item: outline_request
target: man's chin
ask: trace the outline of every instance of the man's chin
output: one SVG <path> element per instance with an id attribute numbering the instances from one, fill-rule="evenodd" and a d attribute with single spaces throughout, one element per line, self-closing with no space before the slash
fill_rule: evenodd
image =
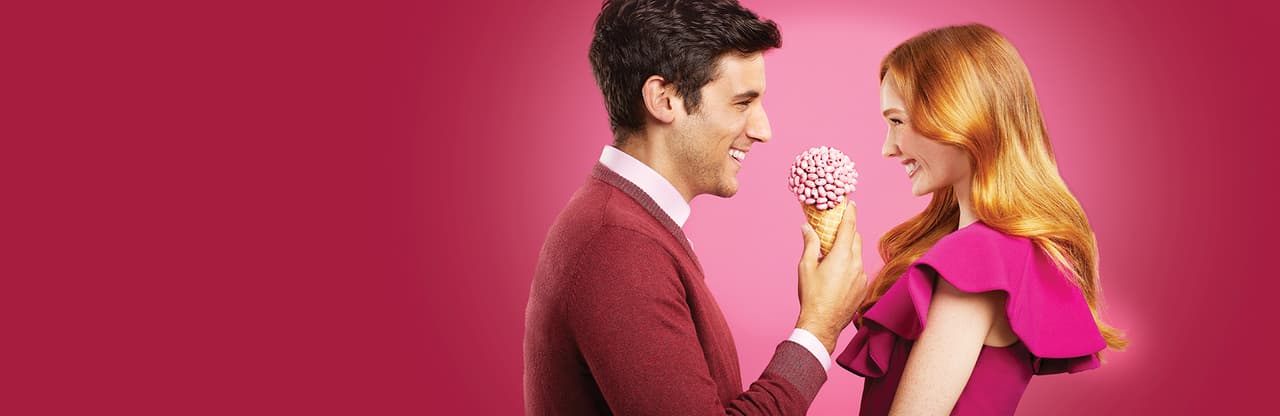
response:
<path id="1" fill-rule="evenodd" d="M 739 186 L 736 179 L 732 179 L 723 183 L 712 194 L 719 197 L 724 198 L 729 198 L 734 196 L 738 192 Z"/>

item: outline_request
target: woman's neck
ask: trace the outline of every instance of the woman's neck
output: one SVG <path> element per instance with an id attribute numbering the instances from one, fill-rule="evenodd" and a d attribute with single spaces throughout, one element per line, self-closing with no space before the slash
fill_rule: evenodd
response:
<path id="1" fill-rule="evenodd" d="M 957 199 L 960 213 L 957 229 L 963 228 L 977 221 L 975 214 L 974 214 L 970 198 L 970 182 L 967 178 L 962 183 L 958 183 L 953 186 L 953 191 Z"/>

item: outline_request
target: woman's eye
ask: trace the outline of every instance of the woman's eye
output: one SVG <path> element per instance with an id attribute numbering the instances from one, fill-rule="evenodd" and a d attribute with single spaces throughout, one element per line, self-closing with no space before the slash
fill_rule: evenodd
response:
<path id="1" fill-rule="evenodd" d="M 901 120 L 897 119 L 889 119 L 890 123 L 894 125 L 899 125 L 903 124 Z"/>

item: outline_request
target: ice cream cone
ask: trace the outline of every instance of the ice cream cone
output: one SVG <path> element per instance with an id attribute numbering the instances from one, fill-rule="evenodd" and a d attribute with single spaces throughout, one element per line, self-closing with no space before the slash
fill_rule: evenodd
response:
<path id="1" fill-rule="evenodd" d="M 844 153 L 834 148 L 822 146 L 809 149 L 797 156 L 790 170 L 789 189 L 801 205 L 807 221 L 819 236 L 821 254 L 826 255 L 832 248 L 836 234 L 844 212 L 849 202 L 849 193 L 853 191 L 857 182 L 858 173 L 854 168 L 854 162 Z"/>
<path id="2" fill-rule="evenodd" d="M 840 223 L 848 202 L 843 202 L 822 211 L 813 205 L 802 203 L 801 204 L 808 223 L 814 230 L 818 236 L 820 241 L 820 253 L 824 256 L 830 252 Z"/>

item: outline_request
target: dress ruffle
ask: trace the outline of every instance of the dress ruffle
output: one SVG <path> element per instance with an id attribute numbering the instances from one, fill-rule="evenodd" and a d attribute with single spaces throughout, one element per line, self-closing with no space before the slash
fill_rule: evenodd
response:
<path id="1" fill-rule="evenodd" d="M 941 277 L 961 291 L 975 293 L 999 290 L 1007 294 L 1006 312 L 1012 330 L 1031 353 L 1033 374 L 1073 373 L 1098 368 L 1100 363 L 1095 354 L 1106 347 L 1080 289 L 1071 282 L 1069 275 L 1058 269 L 1050 257 L 1025 238 L 1004 235 L 978 222 L 957 231 L 943 238 L 909 269 L 864 316 L 864 324 L 836 360 L 841 366 L 864 377 L 881 377 L 885 375 L 898 338 L 917 340 L 923 331 L 933 291 L 934 276 Z"/>

